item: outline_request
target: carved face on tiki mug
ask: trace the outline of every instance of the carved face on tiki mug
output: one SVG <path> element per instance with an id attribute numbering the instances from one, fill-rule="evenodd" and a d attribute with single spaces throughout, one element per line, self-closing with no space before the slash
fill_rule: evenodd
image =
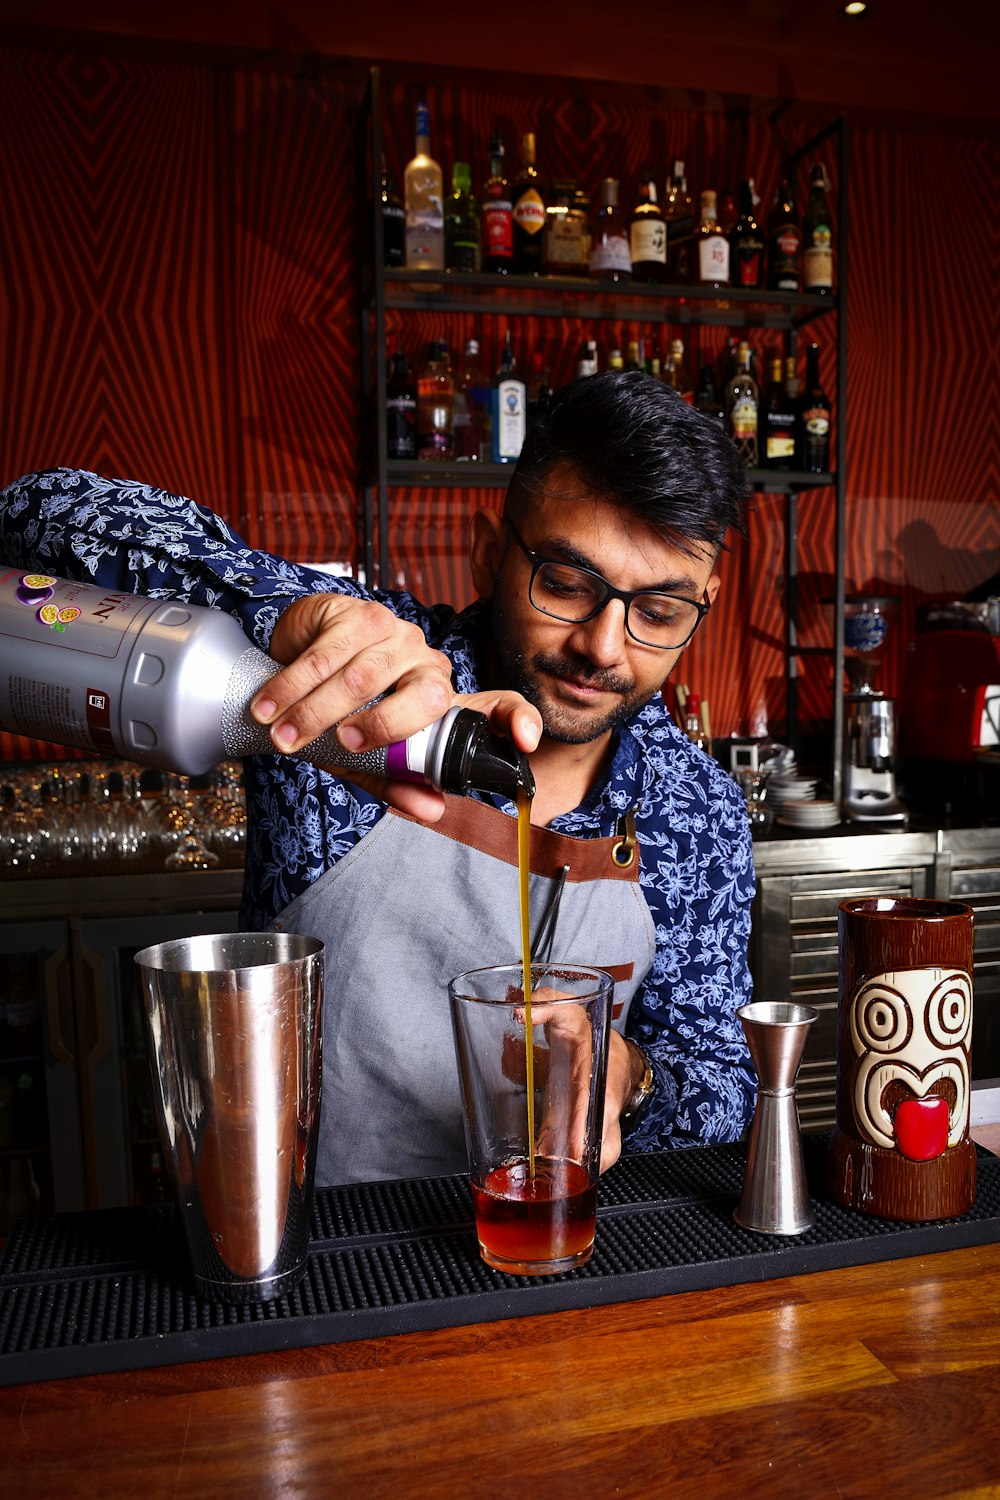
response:
<path id="1" fill-rule="evenodd" d="M 855 1060 L 851 1093 L 857 1136 L 880 1148 L 896 1149 L 913 1162 L 932 1160 L 959 1143 L 967 1133 L 969 1120 L 969 1051 L 972 1017 L 971 977 L 963 970 L 920 969 L 887 972 L 863 979 L 850 998 L 848 1021 Z"/>
<path id="2" fill-rule="evenodd" d="M 975 1148 L 968 1139 L 972 1018 L 972 911 L 961 904 L 920 899 L 864 898 L 843 903 L 840 908 L 840 993 L 839 997 L 837 1126 L 830 1147 L 829 1186 L 832 1198 L 844 1205 L 887 1218 L 919 1221 L 963 1213 L 975 1197 Z"/>

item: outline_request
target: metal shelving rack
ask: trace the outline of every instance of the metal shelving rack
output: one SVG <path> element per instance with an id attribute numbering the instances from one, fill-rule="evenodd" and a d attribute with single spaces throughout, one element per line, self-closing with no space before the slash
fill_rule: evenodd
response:
<path id="1" fill-rule="evenodd" d="M 838 290 L 834 296 L 728 288 L 723 295 L 695 285 L 640 285 L 605 290 L 582 279 L 508 276 L 501 280 L 485 273 L 419 272 L 383 268 L 383 233 L 379 204 L 383 129 L 380 69 L 373 67 L 356 125 L 361 243 L 361 389 L 368 422 L 363 438 L 359 563 L 370 583 L 390 578 L 388 494 L 394 486 L 505 487 L 511 472 L 509 465 L 400 461 L 387 458 L 387 422 L 383 395 L 387 383 L 386 312 L 437 309 L 455 313 L 635 321 L 753 328 L 783 332 L 789 354 L 796 354 L 798 333 L 815 319 L 837 313 L 836 464 L 832 474 L 756 469 L 748 471 L 753 492 L 785 497 L 786 632 L 785 636 L 786 738 L 794 747 L 799 739 L 799 681 L 803 657 L 832 656 L 833 675 L 831 797 L 839 804 L 842 780 L 840 747 L 843 730 L 843 698 L 845 558 L 847 233 L 847 126 L 838 118 L 787 157 L 791 170 L 827 141 L 836 140 L 838 169 Z M 798 638 L 798 539 L 800 494 L 832 490 L 835 507 L 835 583 L 833 641 L 829 646 L 800 646 Z"/>

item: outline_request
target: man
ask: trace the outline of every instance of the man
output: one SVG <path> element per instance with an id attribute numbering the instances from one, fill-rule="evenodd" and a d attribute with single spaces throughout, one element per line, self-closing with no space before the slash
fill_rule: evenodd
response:
<path id="1" fill-rule="evenodd" d="M 729 528 L 740 526 L 745 477 L 735 449 L 718 428 L 659 383 L 637 373 L 608 374 L 565 387 L 529 431 L 501 516 L 485 511 L 475 517 L 470 561 L 479 601 L 466 612 L 424 607 L 407 594 L 379 594 L 248 549 L 220 519 L 183 498 L 70 471 L 29 476 L 0 495 L 0 553 L 6 561 L 142 593 L 173 594 L 229 609 L 286 670 L 267 683 L 252 708 L 281 752 L 293 752 L 334 723 L 345 746 L 356 751 L 404 737 L 439 717 L 459 693 L 529 753 L 533 775 L 532 929 L 548 914 L 549 956 L 609 969 L 616 978 L 616 1028 L 609 1059 L 602 1166 L 619 1155 L 623 1124 L 635 1150 L 737 1138 L 751 1113 L 755 1083 L 735 1009 L 751 995 L 746 953 L 754 870 L 744 804 L 732 780 L 677 729 L 663 705 L 660 689 L 718 593 L 717 559 Z M 327 945 L 323 1129 L 317 1172 L 320 1183 L 463 1169 L 464 1150 L 445 994 L 447 979 L 465 968 L 509 961 L 519 952 L 513 807 L 499 798 L 451 798 L 409 785 L 351 784 L 280 754 L 246 763 L 249 832 L 244 921 L 320 935 Z"/>

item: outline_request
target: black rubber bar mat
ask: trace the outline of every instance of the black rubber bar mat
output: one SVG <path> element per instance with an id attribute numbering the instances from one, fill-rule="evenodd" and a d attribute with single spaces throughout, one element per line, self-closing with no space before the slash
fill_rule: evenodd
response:
<path id="1" fill-rule="evenodd" d="M 25 1220 L 16 1224 L 0 1265 L 0 1385 L 263 1352 L 523 1316 L 756 1281 L 980 1244 L 1000 1239 L 1000 1158 L 979 1151 L 977 1202 L 962 1218 L 919 1225 L 891 1223 L 835 1207 L 821 1196 L 826 1138 L 806 1136 L 805 1150 L 816 1218 L 813 1228 L 794 1238 L 756 1234 L 736 1226 L 731 1214 L 740 1194 L 745 1157 L 744 1146 L 704 1147 L 623 1159 L 601 1181 L 596 1249 L 587 1265 L 557 1278 L 512 1277 L 490 1270 L 478 1255 L 467 1180 L 461 1176 L 368 1184 L 318 1191 L 308 1269 L 294 1295 L 272 1302 L 236 1308 L 204 1301 L 194 1292 L 172 1207 L 121 1209 Z"/>

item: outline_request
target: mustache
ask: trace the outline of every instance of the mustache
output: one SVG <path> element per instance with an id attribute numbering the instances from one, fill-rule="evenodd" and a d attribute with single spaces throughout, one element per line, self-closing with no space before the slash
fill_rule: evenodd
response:
<path id="1" fill-rule="evenodd" d="M 618 675 L 612 670 L 596 667 L 584 657 L 554 653 L 541 653 L 532 658 L 534 669 L 553 675 L 575 679 L 601 691 L 627 696 L 635 690 L 635 681 Z"/>

